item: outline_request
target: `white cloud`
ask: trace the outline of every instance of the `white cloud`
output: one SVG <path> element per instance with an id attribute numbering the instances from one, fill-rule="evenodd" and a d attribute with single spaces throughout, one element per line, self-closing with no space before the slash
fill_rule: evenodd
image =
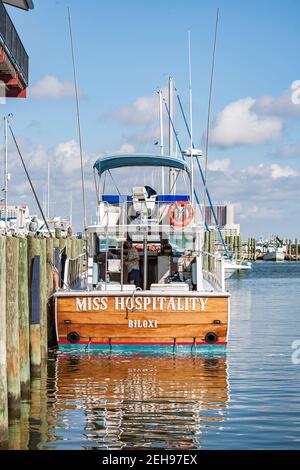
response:
<path id="1" fill-rule="evenodd" d="M 214 145 L 225 147 L 240 145 L 260 144 L 280 139 L 282 135 L 283 126 L 283 122 L 280 118 L 271 116 L 261 116 L 252 109 L 257 100 L 249 97 L 230 103 L 218 114 L 215 125 L 212 129 L 211 134 L 211 140 Z"/>
<path id="2" fill-rule="evenodd" d="M 225 172 L 229 170 L 231 162 L 231 160 L 227 158 L 223 159 L 215 160 L 208 164 L 208 169 L 211 171 L 218 171 Z"/>
<path id="3" fill-rule="evenodd" d="M 240 214 L 240 219 L 245 220 L 253 219 L 254 221 L 258 219 L 264 219 L 272 217 L 273 218 L 280 218 L 281 216 L 281 210 L 274 208 L 270 207 L 260 206 L 255 205 L 250 207 L 246 210 Z"/>
<path id="4" fill-rule="evenodd" d="M 272 178 L 282 178 L 298 176 L 299 174 L 298 172 L 287 166 L 283 167 L 277 164 L 272 164 L 271 167 L 271 172 Z"/>
<path id="5" fill-rule="evenodd" d="M 57 145 L 54 151 L 55 161 L 54 163 L 57 169 L 65 174 L 70 174 L 75 171 L 81 168 L 80 155 L 80 149 L 78 144 L 75 139 L 71 140 Z M 83 163 L 86 168 L 91 158 L 84 153 L 83 159 Z"/>
<path id="6" fill-rule="evenodd" d="M 246 174 L 252 177 L 257 177 L 266 178 L 270 177 L 274 179 L 280 178 L 284 178 L 297 176 L 300 174 L 288 166 L 282 166 L 275 164 L 267 165 L 262 163 L 256 166 L 250 166 L 246 169 L 241 171 Z"/>
<path id="7" fill-rule="evenodd" d="M 115 120 L 127 125 L 133 125 L 146 124 L 158 119 L 158 97 L 157 92 L 151 95 L 138 97 L 132 104 L 127 106 L 118 108 L 111 112 L 106 114 L 105 117 Z"/>
<path id="8" fill-rule="evenodd" d="M 135 152 L 135 148 L 132 144 L 126 143 L 125 143 L 118 149 L 112 152 L 115 154 L 134 154 Z"/>
<path id="9" fill-rule="evenodd" d="M 299 91 L 299 81 L 296 81 L 291 84 L 289 88 L 282 93 L 281 95 L 277 96 L 263 96 L 257 99 L 254 107 L 254 111 L 261 115 L 278 116 L 287 119 L 295 117 L 300 114 L 300 105 L 298 101 Z"/>
<path id="10" fill-rule="evenodd" d="M 57 77 L 50 75 L 46 75 L 41 79 L 34 84 L 31 90 L 32 96 L 36 98 L 60 99 L 64 98 L 73 97 L 74 95 L 74 86 L 72 82 L 68 81 L 60 81 Z"/>

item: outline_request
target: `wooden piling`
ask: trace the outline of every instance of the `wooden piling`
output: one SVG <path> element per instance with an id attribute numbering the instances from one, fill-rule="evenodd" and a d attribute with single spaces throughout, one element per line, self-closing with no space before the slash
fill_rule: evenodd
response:
<path id="1" fill-rule="evenodd" d="M 28 275 L 29 289 L 30 323 L 30 354 L 31 372 L 34 377 L 39 376 L 40 372 L 41 362 L 41 351 L 40 324 L 34 323 L 32 321 L 32 293 L 31 286 L 32 288 L 33 268 L 33 264 L 35 256 L 40 256 L 40 240 L 36 238 L 28 238 Z"/>
<path id="2" fill-rule="evenodd" d="M 40 242 L 41 255 L 40 262 L 40 315 L 41 353 L 41 357 L 42 361 L 47 360 L 48 354 L 48 342 L 47 319 L 48 314 L 47 309 L 48 299 L 47 276 L 47 254 L 46 239 L 41 239 Z"/>
<path id="3" fill-rule="evenodd" d="M 19 238 L 19 257 L 18 290 L 19 318 L 19 331 L 20 353 L 20 365 L 21 387 L 21 395 L 25 397 L 29 396 L 30 390 L 30 351 L 29 328 L 30 319 L 29 316 L 29 305 L 28 274 L 28 263 L 27 240 L 26 238 Z"/>
<path id="4" fill-rule="evenodd" d="M 12 417 L 18 417 L 20 414 L 21 382 L 20 377 L 20 348 L 19 341 L 18 288 L 18 273 L 19 251 L 19 242 L 18 238 L 11 237 L 7 237 L 6 242 L 6 329 L 6 340 L 7 362 L 7 374 L 8 404 Z"/>
<path id="5" fill-rule="evenodd" d="M 8 440 L 8 412 L 7 389 L 6 355 L 6 239 L 4 236 L 0 236 L 0 326 L 1 324 L 0 331 L 0 445 L 6 443 Z"/>
<path id="6" fill-rule="evenodd" d="M 62 232 L 61 228 L 55 228 L 55 238 L 60 239 L 62 236 Z"/>

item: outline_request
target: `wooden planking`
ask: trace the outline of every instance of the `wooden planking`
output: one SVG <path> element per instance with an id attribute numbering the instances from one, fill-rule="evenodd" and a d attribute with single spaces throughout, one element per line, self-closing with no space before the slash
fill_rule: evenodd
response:
<path id="1" fill-rule="evenodd" d="M 208 332 L 214 332 L 221 337 L 225 337 L 227 333 L 227 325 L 198 324 L 178 325 L 159 324 L 157 328 L 130 328 L 126 325 L 117 325 L 113 324 L 109 325 L 83 325 L 73 324 L 71 325 L 61 325 L 59 332 L 60 337 L 66 336 L 69 332 L 74 331 L 78 332 L 80 336 L 93 338 L 102 337 L 115 338 L 113 337 L 124 338 L 142 338 L 140 337 L 148 338 L 155 337 L 156 339 L 166 337 L 170 337 L 174 338 L 179 337 L 199 337 L 203 338 Z"/>
<path id="2" fill-rule="evenodd" d="M 155 344 L 160 343 L 167 343 L 174 344 L 174 338 L 175 340 L 175 345 L 179 343 L 188 343 L 193 344 L 194 342 L 199 343 L 204 341 L 204 337 L 180 337 L 168 336 L 159 338 L 153 337 L 144 337 L 139 335 L 135 335 L 137 336 L 132 338 L 124 337 L 96 337 L 91 339 L 90 336 L 81 336 L 81 341 L 88 344 L 91 340 L 91 344 L 96 343 L 103 343 L 109 345 L 109 343 L 113 344 L 124 343 L 124 344 L 128 343 L 132 344 L 133 343 L 151 343 Z M 219 336 L 217 341 L 222 343 L 227 341 L 226 336 Z M 62 335 L 60 339 L 62 342 L 66 341 L 66 335 Z M 76 343 L 74 346 L 76 347 Z"/>
<path id="3" fill-rule="evenodd" d="M 184 314 L 186 312 L 183 310 L 185 299 L 184 297 L 176 296 L 157 296 L 157 308 L 153 309 L 151 304 L 147 306 L 147 313 L 157 312 L 158 313 L 168 313 L 168 312 Z M 201 300 L 195 302 L 195 312 L 203 312 L 201 309 L 201 301 L 206 302 L 205 307 L 205 313 L 209 313 L 222 312 L 227 313 L 228 309 L 228 297 L 212 297 L 208 298 L 204 296 L 200 296 L 196 298 Z M 83 313 L 76 311 L 76 297 L 58 297 L 57 300 L 58 312 Z M 120 307 L 117 311 L 115 305 L 115 297 L 108 297 L 102 296 L 107 299 L 107 309 L 103 310 L 93 310 L 89 309 L 89 313 L 103 312 L 107 314 L 124 313 L 130 312 L 130 309 L 122 308 Z M 167 307 L 170 298 L 174 298 L 175 308 L 169 311 Z M 163 304 L 164 307 L 162 311 L 159 307 L 160 298 L 168 299 Z M 141 303 L 141 309 L 135 308 L 134 313 L 139 313 L 145 310 L 143 304 Z M 188 302 L 188 310 L 192 311 L 192 298 L 189 298 Z M 139 301 L 140 298 L 143 303 L 144 297 L 135 296 L 135 302 Z M 101 299 L 99 296 L 91 296 L 91 303 L 94 298 Z M 180 309 L 176 308 L 177 306 L 178 298 L 180 303 Z M 115 296 L 120 299 L 122 297 L 132 299 L 125 296 Z M 87 313 L 88 309 L 83 310 Z M 78 298 L 83 299 L 79 295 Z M 86 305 L 87 307 L 87 300 Z"/>
<path id="4" fill-rule="evenodd" d="M 196 337 L 198 341 L 203 341 L 207 332 L 215 332 L 218 336 L 220 341 L 226 341 L 228 314 L 228 297 L 222 297 L 208 298 L 204 311 L 201 311 L 201 303 L 196 303 L 198 311 L 153 311 L 152 305 L 148 305 L 147 311 L 115 311 L 115 297 L 107 298 L 107 311 L 102 311 L 76 312 L 76 297 L 62 297 L 57 299 L 58 323 L 59 338 L 64 340 L 71 331 L 76 331 L 82 339 L 87 341 L 91 338 L 96 341 L 102 342 L 115 341 L 141 341 L 146 340 L 152 342 L 163 340 L 167 342 L 173 342 L 175 337 L 192 343 Z M 129 328 L 128 320 L 138 320 L 142 322 L 146 320 L 157 320 L 157 328 Z M 222 324 L 213 324 L 214 320 L 219 320 Z M 71 321 L 70 325 L 64 321 Z"/>
<path id="5" fill-rule="evenodd" d="M 129 320 L 157 320 L 159 324 L 211 324 L 215 320 L 220 320 L 222 324 L 227 324 L 227 312 L 205 313 L 207 312 L 188 312 L 172 313 L 168 312 L 154 313 L 155 312 L 147 313 L 128 313 L 128 315 L 125 313 L 83 313 L 59 312 L 58 319 L 58 324 L 59 326 L 63 325 L 65 321 L 70 321 L 79 325 L 83 324 L 90 325 L 104 324 L 127 325 Z"/>

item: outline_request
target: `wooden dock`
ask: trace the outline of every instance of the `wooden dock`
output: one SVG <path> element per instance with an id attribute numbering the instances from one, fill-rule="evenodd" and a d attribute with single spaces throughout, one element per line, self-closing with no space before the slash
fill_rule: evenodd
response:
<path id="1" fill-rule="evenodd" d="M 48 352 L 48 347 L 54 345 L 52 305 L 52 295 L 54 291 L 54 272 L 61 283 L 64 264 L 61 260 L 75 258 L 83 252 L 83 241 L 75 238 L 62 239 L 57 231 L 55 238 L 14 237 L 0 236 L 0 385 L 0 445 L 5 446 L 9 439 L 8 430 L 8 424 L 10 420 L 20 417 L 22 399 L 30 399 L 34 378 L 40 378 L 47 362 Z"/>

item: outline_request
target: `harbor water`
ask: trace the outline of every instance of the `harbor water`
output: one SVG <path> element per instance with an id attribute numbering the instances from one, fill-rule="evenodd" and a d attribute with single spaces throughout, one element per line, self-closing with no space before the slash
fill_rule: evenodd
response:
<path id="1" fill-rule="evenodd" d="M 232 309 L 229 346 L 226 354 L 201 354 L 193 352 L 184 356 L 170 354 L 165 356 L 116 356 L 113 352 L 107 356 L 86 353 L 76 354 L 52 352 L 42 378 L 32 382 L 31 399 L 23 402 L 21 419 L 10 423 L 9 449 L 188 449 L 300 449 L 300 365 L 300 326 L 300 262 L 279 263 L 257 262 L 251 271 L 233 277 L 226 283 L 232 295 L 231 303 Z"/>

